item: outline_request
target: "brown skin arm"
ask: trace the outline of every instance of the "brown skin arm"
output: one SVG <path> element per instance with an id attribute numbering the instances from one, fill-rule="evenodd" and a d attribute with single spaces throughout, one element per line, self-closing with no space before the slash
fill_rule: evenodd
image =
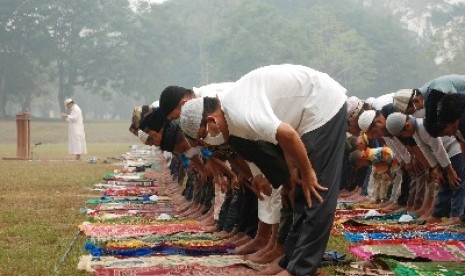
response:
<path id="1" fill-rule="evenodd" d="M 327 191 L 326 187 L 321 186 L 318 182 L 316 174 L 308 157 L 306 149 L 297 132 L 288 124 L 281 122 L 277 130 L 276 139 L 281 147 L 287 160 L 288 166 L 294 166 L 289 168 L 291 172 L 295 166 L 300 173 L 302 189 L 309 208 L 312 204 L 311 196 L 313 195 L 318 201 L 322 202 L 323 200 L 318 191 Z"/>
<path id="2" fill-rule="evenodd" d="M 192 164 L 197 170 L 199 173 L 200 179 L 202 183 L 205 182 L 206 182 L 208 173 L 206 168 L 204 164 L 198 155 L 194 155 L 190 160 Z"/>
<path id="3" fill-rule="evenodd" d="M 209 157 L 209 162 L 212 162 L 217 169 L 224 175 L 229 179 L 232 186 L 233 187 L 238 187 L 238 180 L 236 174 L 222 161 L 216 158 L 212 157 L 210 159 Z"/>

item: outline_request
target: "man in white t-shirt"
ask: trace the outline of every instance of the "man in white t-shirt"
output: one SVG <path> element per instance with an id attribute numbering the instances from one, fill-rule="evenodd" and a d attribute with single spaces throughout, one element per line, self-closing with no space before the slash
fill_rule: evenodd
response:
<path id="1" fill-rule="evenodd" d="M 189 101 L 181 108 L 181 126 L 187 135 L 200 139 L 209 144 L 227 143 L 231 135 L 254 141 L 260 140 L 278 144 L 282 149 L 291 173 L 291 181 L 295 183 L 294 223 L 286 241 L 285 255 L 279 264 L 284 269 L 279 275 L 314 275 L 319 265 L 328 241 L 336 207 L 340 176 L 342 165 L 347 123 L 346 89 L 326 74 L 304 66 L 287 64 L 268 66 L 256 69 L 239 79 L 229 91 L 218 98 L 202 98 Z"/>

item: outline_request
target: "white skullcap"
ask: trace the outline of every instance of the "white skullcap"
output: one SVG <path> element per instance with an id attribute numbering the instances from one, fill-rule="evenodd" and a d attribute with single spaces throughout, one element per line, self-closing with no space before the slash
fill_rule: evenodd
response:
<path id="1" fill-rule="evenodd" d="M 64 103 L 65 105 L 70 103 L 74 101 L 70 98 L 69 98 L 65 100 Z"/>
<path id="2" fill-rule="evenodd" d="M 399 112 L 395 112 L 391 114 L 387 117 L 386 123 L 386 127 L 388 131 L 391 135 L 396 136 L 401 132 L 405 125 L 407 119 L 407 115 L 404 114 Z"/>
<path id="3" fill-rule="evenodd" d="M 370 97 L 366 99 L 365 102 L 371 105 L 374 103 L 375 99 L 374 97 Z"/>
<path id="4" fill-rule="evenodd" d="M 203 109 L 203 100 L 202 96 L 201 98 L 197 98 L 187 101 L 183 106 L 182 104 L 180 119 L 180 124 L 181 128 L 185 134 L 192 138 L 197 139 L 198 137 L 198 133 L 202 119 Z"/>
<path id="5" fill-rule="evenodd" d="M 158 108 L 160 106 L 159 101 L 159 100 L 155 101 L 150 105 L 152 108 Z"/>
<path id="6" fill-rule="evenodd" d="M 408 107 L 409 103 L 412 98 L 413 93 L 413 89 L 400 89 L 394 94 L 393 99 L 393 104 L 395 108 L 401 112 L 405 113 Z"/>
<path id="7" fill-rule="evenodd" d="M 352 96 L 348 98 L 346 102 L 347 102 L 348 120 L 351 120 L 357 117 L 361 111 L 363 107 L 363 101 L 359 99 L 359 98 L 355 96 Z"/>
<path id="8" fill-rule="evenodd" d="M 360 129 L 365 132 L 369 129 L 375 117 L 376 113 L 374 110 L 366 110 L 359 116 L 358 123 Z"/>

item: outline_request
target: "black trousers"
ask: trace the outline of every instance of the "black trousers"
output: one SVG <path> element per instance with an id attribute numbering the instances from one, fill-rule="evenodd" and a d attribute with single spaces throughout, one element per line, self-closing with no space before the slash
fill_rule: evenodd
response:
<path id="1" fill-rule="evenodd" d="M 329 238 L 336 209 L 344 151 L 346 135 L 347 119 L 346 104 L 341 109 L 331 120 L 321 127 L 308 133 L 304 134 L 301 138 L 305 145 L 320 184 L 328 188 L 327 192 L 320 192 L 323 198 L 322 204 L 312 197 L 312 206 L 308 207 L 300 184 L 295 188 L 294 218 L 292 227 L 288 235 L 285 245 L 285 255 L 279 264 L 290 273 L 296 275 L 314 275 L 321 262 Z"/>

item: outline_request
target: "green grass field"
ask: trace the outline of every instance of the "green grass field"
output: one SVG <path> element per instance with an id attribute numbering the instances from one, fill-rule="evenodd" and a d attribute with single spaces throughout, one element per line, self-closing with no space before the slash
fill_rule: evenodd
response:
<path id="1" fill-rule="evenodd" d="M 85 122 L 88 153 L 81 162 L 73 161 L 73 157 L 67 154 L 67 125 L 63 122 L 48 122 L 31 120 L 31 145 L 42 141 L 42 144 L 34 148 L 34 161 L 3 160 L 3 157 L 16 157 L 16 123 L 12 121 L 0 121 L 0 275 L 88 275 L 76 269 L 79 256 L 85 254 L 83 247 L 84 238 L 81 234 L 64 262 L 60 262 L 77 233 L 77 225 L 85 219 L 79 211 L 86 199 L 99 195 L 84 189 L 101 180 L 104 173 L 112 170 L 118 166 L 102 162 L 108 158 L 117 157 L 127 151 L 130 145 L 138 144 L 138 140 L 128 132 L 128 121 L 105 121 Z M 341 238 L 332 238 L 327 249 L 346 252 L 347 242 Z M 95 156 L 98 160 L 97 164 L 91 164 L 85 161 L 91 156 Z M 324 269 L 329 276 L 333 274 L 335 268 Z M 54 272 L 58 264 L 59 270 Z"/>

